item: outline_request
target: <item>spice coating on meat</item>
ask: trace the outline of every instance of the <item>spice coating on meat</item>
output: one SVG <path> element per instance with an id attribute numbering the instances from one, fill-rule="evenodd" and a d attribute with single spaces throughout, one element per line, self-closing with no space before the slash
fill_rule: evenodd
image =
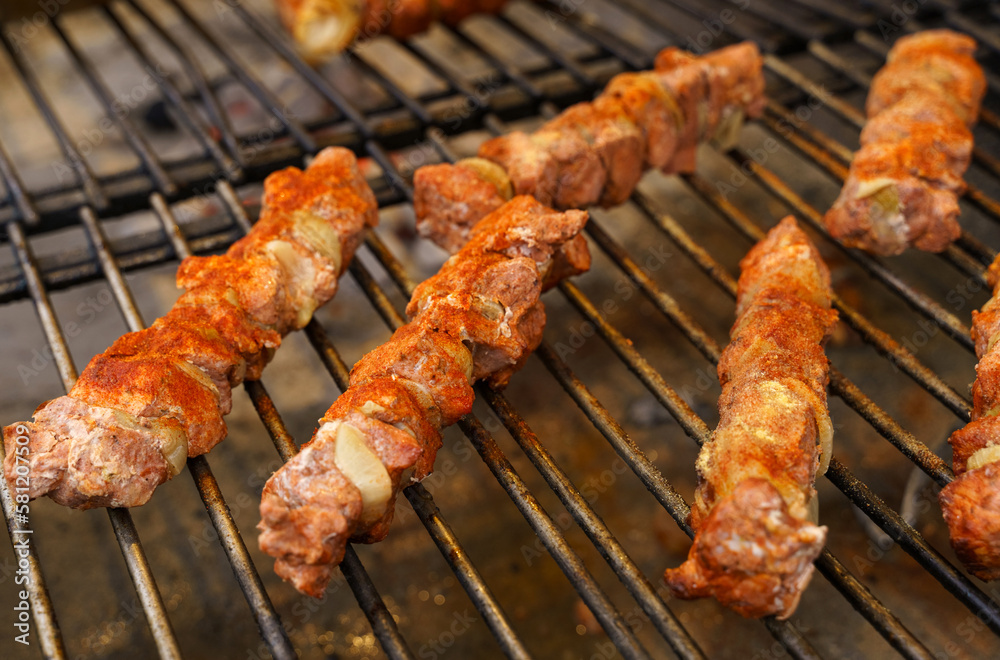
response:
<path id="1" fill-rule="evenodd" d="M 631 195 L 646 168 L 657 167 L 668 173 L 693 171 L 696 148 L 701 141 L 712 139 L 731 147 L 744 118 L 760 116 L 765 103 L 762 59 L 754 43 L 741 43 L 701 57 L 670 48 L 659 55 L 656 70 L 615 75 L 595 101 L 574 104 L 531 134 L 517 131 L 485 141 L 478 150 L 479 159 L 493 162 L 507 174 L 502 187 L 509 186 L 515 193 L 532 195 L 544 204 L 563 209 L 619 205 Z M 423 166 L 414 176 L 415 206 L 418 232 L 451 251 L 491 206 L 500 203 L 495 172 L 488 177 L 460 164 Z"/>
<path id="2" fill-rule="evenodd" d="M 731 332 L 732 341 L 723 353 L 717 369 L 722 387 L 719 426 L 702 449 L 697 462 L 698 486 L 689 521 L 696 534 L 688 558 L 680 568 L 667 570 L 664 578 L 674 594 L 683 598 L 712 597 L 746 617 L 791 616 L 812 574 L 812 563 L 823 547 L 827 530 L 810 519 L 815 508 L 814 478 L 829 464 L 832 430 L 826 403 L 829 364 L 822 348 L 838 317 L 830 307 L 831 294 L 829 272 L 807 237 L 790 217 L 783 220 L 741 261 L 736 320 Z"/>
<path id="3" fill-rule="evenodd" d="M 28 435 L 32 476 L 30 498 L 48 495 L 59 503 L 76 508 L 137 506 L 145 503 L 158 485 L 178 474 L 187 458 L 206 453 L 226 436 L 224 417 L 231 409 L 231 388 L 246 379 L 257 379 L 284 335 L 307 324 L 314 310 L 334 295 L 339 277 L 360 242 L 363 230 L 377 222 L 377 203 L 348 149 L 333 148 L 322 151 L 305 172 L 292 167 L 267 177 L 260 220 L 248 235 L 232 245 L 225 254 L 184 259 L 178 270 L 177 284 L 185 290 L 171 310 L 147 329 L 125 335 L 90 362 L 68 395 L 41 405 L 31 421 L 13 424 L 4 429 L 6 477 L 14 483 L 16 437 Z"/>
<path id="4" fill-rule="evenodd" d="M 866 104 L 868 119 L 842 191 L 824 218 L 829 233 L 846 245 L 882 255 L 897 255 L 912 246 L 925 251 L 941 252 L 960 236 L 958 195 L 966 189 L 963 177 L 971 158 L 973 138 L 970 128 L 975 122 L 985 89 L 985 76 L 972 56 L 976 43 L 971 38 L 946 30 L 932 30 L 901 38 L 891 49 L 885 66 L 874 76 Z"/>
<path id="5" fill-rule="evenodd" d="M 972 312 L 972 335 L 979 361 L 976 367 L 977 376 L 973 386 L 973 402 L 972 421 L 952 434 L 949 439 L 953 454 L 953 467 L 957 477 L 940 491 L 939 498 L 955 552 L 971 573 L 985 581 L 1000 579 L 1000 463 L 1000 407 L 1000 350 L 995 347 L 1000 334 L 1000 257 L 989 268 L 988 279 L 993 288 L 993 295 L 981 310 Z"/>
<path id="6" fill-rule="evenodd" d="M 583 211 L 555 212 L 528 196 L 516 196 L 475 226 L 466 245 L 448 260 L 437 274 L 416 287 L 406 311 L 410 321 L 395 331 L 389 341 L 365 355 L 351 371 L 349 389 L 329 408 L 312 440 L 266 483 L 262 499 L 259 543 L 262 550 L 276 558 L 276 572 L 303 593 L 321 597 L 333 569 L 342 560 L 348 541 L 373 542 L 383 539 L 393 517 L 395 498 L 401 488 L 430 474 L 440 443 L 440 430 L 471 411 L 474 398 L 472 384 L 480 378 L 501 387 L 540 343 L 545 318 L 540 296 L 547 271 L 552 270 L 559 248 L 575 239 L 588 218 Z M 582 263 L 579 245 L 570 252 L 576 265 Z"/>

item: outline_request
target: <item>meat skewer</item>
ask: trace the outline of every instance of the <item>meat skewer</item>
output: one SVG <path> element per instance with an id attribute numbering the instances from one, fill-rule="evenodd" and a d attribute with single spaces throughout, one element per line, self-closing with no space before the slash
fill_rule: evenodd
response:
<path id="1" fill-rule="evenodd" d="M 985 581 L 1000 579 L 1000 463 L 1000 398 L 1000 350 L 995 346 L 1000 329 L 1000 257 L 988 270 L 988 279 L 993 289 L 993 295 L 980 311 L 973 311 L 972 334 L 978 359 L 977 376 L 973 386 L 973 410 L 971 423 L 953 433 L 949 439 L 953 452 L 953 467 L 957 477 L 940 491 L 939 500 L 950 531 L 951 544 L 959 558 L 973 575 Z"/>
<path id="2" fill-rule="evenodd" d="M 829 233 L 846 245 L 882 255 L 897 255 L 912 246 L 925 251 L 941 252 L 960 236 L 958 195 L 966 189 L 962 176 L 970 164 L 973 142 L 971 127 L 975 125 L 985 88 L 985 76 L 973 57 L 977 43 L 970 37 L 947 30 L 931 30 L 901 38 L 888 53 L 887 63 L 873 78 L 866 105 L 868 121 L 860 136 L 861 148 L 856 152 L 842 191 L 824 219 Z"/>
<path id="3" fill-rule="evenodd" d="M 332 298 L 366 227 L 377 224 L 377 203 L 349 150 L 331 147 L 319 153 L 305 172 L 291 166 L 266 178 L 261 216 L 249 234 L 232 245 L 224 255 L 185 258 L 178 270 L 177 285 L 185 290 L 169 312 L 147 329 L 122 336 L 102 354 L 94 356 L 68 395 L 44 403 L 34 412 L 34 421 L 11 424 L 3 430 L 6 450 L 5 473 L 11 485 L 26 459 L 30 475 L 30 498 L 46 495 L 61 504 L 76 508 L 139 506 L 147 502 L 156 487 L 181 472 L 187 458 L 206 453 L 227 435 L 224 417 L 231 410 L 231 389 L 243 381 L 258 379 L 286 333 L 306 326 L 316 308 Z"/>
<path id="4" fill-rule="evenodd" d="M 452 252 L 464 242 L 472 225 L 515 194 L 532 194 L 542 203 L 563 209 L 618 205 L 628 199 L 646 168 L 657 168 L 667 173 L 694 171 L 697 144 L 710 138 L 726 149 L 734 144 L 744 117 L 759 117 L 765 105 L 761 55 L 754 44 L 746 42 L 698 57 L 671 47 L 659 53 L 654 70 L 616 75 L 594 101 L 573 105 L 531 134 L 518 131 L 486 141 L 479 149 L 478 158 L 419 168 L 414 176 L 415 202 L 418 231 Z"/>
<path id="5" fill-rule="evenodd" d="M 302 592 L 317 597 L 321 596 L 349 541 L 377 542 L 387 535 L 399 489 L 430 474 L 440 442 L 440 430 L 471 411 L 474 398 L 472 383 L 481 379 L 496 387 L 503 387 L 541 341 L 546 315 L 539 297 L 556 264 L 556 252 L 576 237 L 588 218 L 584 211 L 555 212 L 527 196 L 517 196 L 486 217 L 473 231 L 468 243 L 445 263 L 439 272 L 416 288 L 406 310 L 409 322 L 397 330 L 387 343 L 366 354 L 351 370 L 349 387 L 328 410 L 310 442 L 268 480 L 262 495 L 259 545 L 263 551 L 276 558 L 275 571 Z"/>
<path id="6" fill-rule="evenodd" d="M 816 525 L 817 506 L 813 480 L 827 469 L 831 455 L 832 429 L 826 403 L 829 364 L 822 348 L 838 317 L 830 307 L 831 295 L 829 273 L 816 250 L 791 217 L 787 217 L 743 258 L 738 286 L 737 319 L 731 331 L 732 341 L 722 354 L 717 370 L 722 387 L 719 425 L 701 451 L 697 463 L 698 485 L 689 521 L 696 534 L 687 560 L 678 568 L 665 571 L 665 581 L 675 596 L 688 599 L 711 596 L 747 618 L 775 615 L 782 619 L 791 615 L 811 577 L 814 560 L 823 549 L 827 528 Z"/>
<path id="7" fill-rule="evenodd" d="M 315 60 L 340 53 L 356 40 L 371 38 L 383 34 L 399 40 L 403 40 L 426 31 L 435 20 L 453 27 L 470 15 L 478 13 L 498 14 L 509 0 L 274 0 L 283 23 L 298 45 L 306 59 Z"/>

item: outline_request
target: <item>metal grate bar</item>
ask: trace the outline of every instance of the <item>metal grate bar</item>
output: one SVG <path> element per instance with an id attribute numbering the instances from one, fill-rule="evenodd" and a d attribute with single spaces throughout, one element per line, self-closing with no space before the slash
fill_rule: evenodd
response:
<path id="1" fill-rule="evenodd" d="M 138 42 L 132 33 L 109 7 L 105 6 L 103 10 L 106 17 L 144 65 L 144 70 L 154 79 L 168 101 L 176 110 L 176 116 L 201 145 L 205 152 L 217 164 L 221 171 L 238 178 L 242 178 L 242 170 L 219 146 L 196 119 L 193 109 L 170 79 L 169 75 L 161 74 L 146 50 Z"/>
<path id="2" fill-rule="evenodd" d="M 0 142 L 0 176 L 8 188 L 8 198 L 15 207 L 24 224 L 31 226 L 37 225 L 40 220 L 39 214 L 30 200 L 25 190 L 23 182 L 13 166 L 6 148 Z"/>
<path id="3" fill-rule="evenodd" d="M 56 139 L 70 166 L 78 177 L 86 199 L 98 209 L 108 208 L 109 202 L 96 180 L 89 166 L 80 154 L 52 107 L 36 76 L 28 67 L 19 48 L 13 45 L 6 31 L 0 30 L 0 38 L 20 78 Z"/>
<path id="4" fill-rule="evenodd" d="M 84 77 L 109 116 L 113 117 L 123 135 L 142 162 L 145 169 L 156 187 L 167 196 L 174 196 L 177 192 L 177 187 L 165 170 L 148 142 L 136 129 L 129 118 L 115 111 L 114 106 L 115 101 L 111 92 L 100 79 L 99 75 L 89 60 L 85 58 L 62 28 L 58 19 L 54 19 L 51 23 L 52 28 L 68 52 L 77 68 L 83 73 Z"/>
<path id="5" fill-rule="evenodd" d="M 419 482 L 404 489 L 403 493 L 418 516 L 479 612 L 483 614 L 486 623 L 509 659 L 526 659 L 531 657 L 500 608 L 491 591 L 481 577 L 468 555 L 462 548 L 454 532 L 441 515 L 430 494 Z"/>
<path id="6" fill-rule="evenodd" d="M 161 657 L 166 658 L 180 658 L 180 652 L 162 600 L 128 509 L 108 508 L 108 515 L 124 559 Z M 12 222 L 8 227 L 8 233 L 31 292 L 33 301 L 66 391 L 70 391 L 78 375 L 70 356 L 68 348 L 44 287 L 30 248 L 19 226 Z M 45 620 L 40 626 L 43 631 L 58 630 L 53 616 L 52 620 Z M 51 611 L 51 604 L 45 607 L 46 597 L 39 611 L 44 615 L 46 609 Z"/>
<path id="7" fill-rule="evenodd" d="M 507 28 L 523 39 L 529 42 L 544 55 L 567 73 L 586 89 L 596 89 L 597 83 L 594 78 L 580 67 L 576 61 L 541 41 L 536 39 L 523 28 L 503 15 L 499 15 L 494 18 L 499 21 Z"/>
<path id="8" fill-rule="evenodd" d="M 43 573 L 36 545 L 29 540 L 24 557 L 20 552 L 14 553 L 19 559 L 25 559 L 28 578 L 29 599 L 32 617 L 38 632 L 38 637 L 43 654 L 48 658 L 62 659 L 66 657 L 65 646 Z M 15 501 L 11 494 L 6 478 L 0 478 L 0 501 L 12 545 L 28 532 L 22 532 L 15 516 Z M 20 227 L 15 223 L 11 223 L 7 229 L 11 242 L 20 260 L 31 260 L 31 255 L 27 252 L 26 240 Z M 32 279 L 29 271 L 26 271 L 30 286 L 37 287 L 43 297 L 44 292 L 38 279 Z M 0 457 L 5 458 L 4 448 L 0 442 Z"/>
<path id="9" fill-rule="evenodd" d="M 496 69 L 503 72 L 507 79 L 523 92 L 536 104 L 543 100 L 544 95 L 541 89 L 527 78 L 521 70 L 503 61 L 491 51 L 487 43 L 480 43 L 467 34 L 467 30 L 461 25 L 454 27 L 446 26 L 442 24 L 442 28 L 463 44 L 473 49 Z"/>
<path id="10" fill-rule="evenodd" d="M 368 120 L 338 91 L 322 76 L 314 69 L 306 64 L 287 43 L 286 39 L 266 23 L 247 10 L 242 3 L 235 3 L 234 8 L 248 25 L 305 79 L 340 111 L 360 132 L 363 138 L 370 138 L 374 136 L 374 132 Z"/>
<path id="11" fill-rule="evenodd" d="M 499 416 L 502 422 L 542 476 L 623 583 L 660 633 L 671 645 L 679 658 L 705 658 L 703 653 L 654 589 L 651 584 L 577 488 L 572 483 L 524 420 L 504 397 L 490 388 L 481 387 L 479 393 Z"/>
<path id="12" fill-rule="evenodd" d="M 188 78 L 197 90 L 205 108 L 214 126 L 218 129 L 230 155 L 239 168 L 227 173 L 232 180 L 237 181 L 242 178 L 242 169 L 246 164 L 240 149 L 239 140 L 236 136 L 233 128 L 202 68 L 186 44 L 178 40 L 149 15 L 146 9 L 133 0 L 126 0 L 130 8 L 144 20 L 164 43 L 168 45 L 183 67 Z"/>
<path id="13" fill-rule="evenodd" d="M 544 0 L 544 4 L 551 11 L 555 12 L 567 19 L 567 24 L 572 25 L 578 35 L 607 52 L 633 69 L 641 69 L 649 66 L 651 59 L 648 54 L 641 52 L 612 31 L 604 28 L 596 16 L 589 14 L 586 7 L 578 6 L 575 11 L 567 13 L 564 8 L 552 0 Z M 526 34 L 534 43 L 540 40 Z"/>
<path id="14" fill-rule="evenodd" d="M 190 25 L 202 39 L 223 62 L 227 68 L 254 96 L 259 102 L 281 122 L 304 151 L 311 154 L 317 152 L 317 145 L 303 125 L 286 111 L 279 99 L 271 92 L 250 72 L 250 68 L 238 61 L 229 48 L 225 46 L 198 21 L 192 16 L 180 0 L 170 0 L 171 5 Z"/>

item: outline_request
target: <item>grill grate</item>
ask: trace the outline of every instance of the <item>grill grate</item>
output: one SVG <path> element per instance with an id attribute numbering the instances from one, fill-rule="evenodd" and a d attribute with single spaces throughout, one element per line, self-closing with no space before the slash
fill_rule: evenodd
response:
<path id="1" fill-rule="evenodd" d="M 752 37 L 773 53 L 766 58 L 771 102 L 758 129 L 823 172 L 829 182 L 841 183 L 862 116 L 855 105 L 866 83 L 870 72 L 887 50 L 875 21 L 889 9 L 850 9 L 809 0 L 752 3 L 730 24 L 721 12 L 741 3 L 638 2 L 523 5 L 489 22 L 527 45 L 545 64 L 525 64 L 496 52 L 471 22 L 438 33 L 486 62 L 496 77 L 486 90 L 442 64 L 437 42 L 420 38 L 397 49 L 445 88 L 416 94 L 359 45 L 341 65 L 379 90 L 382 99 L 363 104 L 341 88 L 343 78 L 307 67 L 268 23 L 242 4 L 227 5 L 221 25 L 181 3 L 130 0 L 90 12 L 147 69 L 173 118 L 195 145 L 193 154 L 168 159 L 132 116 L 121 116 L 101 66 L 80 48 L 74 20 L 58 16 L 47 28 L 139 164 L 99 174 L 65 123 L 64 106 L 46 93 L 38 65 L 7 31 L 2 38 L 13 69 L 74 175 L 71 183 L 29 182 L 21 154 L 0 147 L 0 171 L 8 197 L 0 212 L 15 261 L 0 270 L 0 304 L 28 300 L 36 311 L 62 385 L 69 390 L 77 375 L 67 338 L 70 325 L 59 320 L 49 294 L 92 281 L 105 282 L 130 331 L 145 326 L 126 273 L 226 246 L 252 224 L 236 185 L 260 178 L 329 144 L 342 144 L 377 163 L 383 178 L 372 181 L 382 208 L 391 213 L 413 198 L 407 175 L 416 158 L 453 159 L 467 133 L 507 131 L 507 122 L 544 115 L 594 92 L 616 70 L 647 67 L 659 46 L 711 35 L 711 48 Z M 747 656 L 744 646 L 726 652 L 690 613 L 711 613 L 714 606 L 667 603 L 663 587 L 647 578 L 663 569 L 664 550 L 652 567 L 636 557 L 634 544 L 618 540 L 583 486 L 559 439 L 534 430 L 516 397 L 480 387 L 477 395 L 496 417 L 469 416 L 458 425 L 622 657 L 660 656 L 669 648 L 680 657 Z M 942 332 L 969 367 L 972 344 L 968 325 L 939 301 L 948 292 L 920 275 L 927 267 L 981 286 L 999 218 L 998 162 L 980 145 L 964 210 L 970 229 L 946 254 L 887 261 L 826 244 L 823 251 L 859 268 L 886 298 Z M 754 219 L 791 211 L 821 232 L 821 213 L 794 178 L 745 146 L 725 154 L 706 154 L 713 163 L 674 183 L 735 229 L 726 249 L 736 257 L 765 232 Z M 884 502 L 862 459 L 831 462 L 828 481 L 969 611 L 969 616 L 1000 635 L 1000 607 L 942 553 L 940 524 L 932 545 L 909 519 Z M 564 283 L 549 298 L 560 320 L 579 319 L 598 336 L 648 393 L 698 445 L 709 436 L 712 397 L 708 387 L 695 399 L 669 385 L 679 377 L 610 322 L 592 282 Z M 270 567 L 259 573 L 207 458 L 189 460 L 189 472 L 268 652 L 279 659 L 319 651 L 305 648 L 269 595 Z M 865 546 L 845 564 L 828 548 L 817 562 L 820 575 L 903 657 L 924 658 L 962 653 L 959 641 L 996 651 L 996 641 L 956 630 L 911 633 L 920 614 L 883 604 L 878 577 L 858 570 Z M 518 602 L 491 588 L 461 540 L 463 526 L 446 522 L 427 486 L 406 488 L 407 501 L 505 656 L 521 658 L 532 654 Z M 536 357 L 626 466 L 686 535 L 688 506 L 658 460 L 645 454 L 608 403 L 575 374 L 560 347 L 557 321 Z M 621 212 L 594 212 L 587 232 L 611 266 L 643 294 L 655 318 L 667 321 L 711 369 L 719 357 L 718 331 L 727 322 L 692 308 L 689 291 L 672 295 L 613 227 Z M 881 369 L 899 369 L 962 424 L 969 418 L 969 399 L 955 389 L 932 354 L 913 351 L 869 318 L 874 306 L 841 296 L 834 302 L 850 329 L 880 356 Z M 168 603 L 155 578 L 131 511 L 107 511 L 153 645 L 161 657 L 197 656 L 198 650 L 173 631 Z M 645 184 L 627 206 L 646 228 L 670 241 L 723 297 L 735 295 L 735 281 L 715 239 L 671 216 Z M 830 389 L 855 413 L 939 486 L 954 477 L 945 461 L 842 372 L 833 369 Z M 350 272 L 369 304 L 391 330 L 402 322 L 398 302 L 415 284 L 381 234 L 372 233 Z M 398 613 L 351 547 L 341 569 L 384 654 L 402 658 L 415 656 L 397 621 Z M 28 554 L 34 634 L 44 657 L 68 656 L 56 613 L 45 579 L 56 580 L 72 567 L 41 560 L 35 544 Z M 805 658 L 852 652 L 798 621 L 759 623 L 779 644 L 761 652 Z M 263 382 L 244 387 L 281 460 L 293 456 L 297 446 Z M 233 84 L 279 126 L 274 137 L 239 133 L 222 97 Z M 997 36 L 975 20 L 981 10 L 934 7 L 901 29 L 947 24 L 972 32 L 994 51 Z M 314 319 L 304 333 L 338 388 L 346 387 L 348 368 L 327 331 Z M 331 107 L 310 121 L 290 111 L 276 82 L 293 79 Z M 105 232 L 109 222 L 137 210 L 151 211 L 160 229 L 115 240 Z M 81 227 L 88 248 L 39 257 L 36 242 L 67 227 Z M 178 221 L 177 210 L 198 194 L 215 200 L 227 217 L 224 223 Z M 756 182 L 730 200 L 712 177 L 736 167 Z M 280 75 L 247 61 L 233 34 L 252 40 Z M 992 79 L 980 134 L 994 140 L 999 126 Z M 183 73 L 159 73 L 160 54 L 145 41 L 151 30 Z M 542 477 L 522 476 L 524 462 L 500 448 L 505 432 Z M 1 499 L 12 538 L 20 538 L 6 484 Z M 799 121 L 796 113 L 811 97 L 823 101 L 815 116 Z M 591 542 L 586 546 L 553 510 L 564 510 Z M 542 37 L 526 18 L 546 22 L 559 39 Z M 609 583 L 599 555 L 625 590 Z M 669 467 L 678 476 L 691 472 L 689 462 Z M 631 600 L 645 620 L 630 616 Z M 604 25 L 624 25 L 621 36 Z M 350 657 L 379 652 L 365 647 Z"/>

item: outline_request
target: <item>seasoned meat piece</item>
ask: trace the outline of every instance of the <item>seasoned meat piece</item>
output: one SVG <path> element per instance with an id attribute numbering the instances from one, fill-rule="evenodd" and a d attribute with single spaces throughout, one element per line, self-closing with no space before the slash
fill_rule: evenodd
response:
<path id="1" fill-rule="evenodd" d="M 356 364 L 351 373 L 352 382 L 364 382 L 370 379 L 384 376 L 403 379 L 412 383 L 431 398 L 431 405 L 423 404 L 432 424 L 439 427 L 452 424 L 468 411 L 474 398 L 470 383 L 475 381 L 471 378 L 473 366 L 467 349 L 461 339 L 446 332 L 438 335 L 437 328 L 429 329 L 418 323 L 409 323 L 396 331 L 390 340 L 367 354 Z"/>
<path id="2" fill-rule="evenodd" d="M 976 367 L 976 379 L 973 385 L 973 402 L 972 421 L 952 434 L 949 439 L 953 454 L 953 467 L 957 477 L 940 492 L 939 498 L 955 552 L 971 573 L 983 580 L 995 580 L 1000 578 L 1000 475 L 1000 405 L 1000 350 L 996 346 L 1000 322 L 1000 257 L 989 267 L 988 278 L 994 294 L 979 312 L 973 311 L 972 335 L 979 361 Z"/>
<path id="3" fill-rule="evenodd" d="M 901 38 L 890 51 L 887 63 L 873 79 L 867 102 L 868 123 L 861 135 L 861 149 L 856 153 L 841 193 L 824 218 L 828 231 L 846 245 L 883 255 L 898 255 L 910 246 L 937 253 L 947 248 L 961 233 L 957 220 L 960 209 L 956 197 L 966 189 L 962 176 L 968 167 L 972 150 L 972 134 L 968 127 L 974 124 L 985 88 L 984 74 L 971 56 L 976 44 L 970 38 L 945 30 L 934 30 Z"/>
<path id="4" fill-rule="evenodd" d="M 46 495 L 61 505 L 82 509 L 103 506 L 117 506 L 122 502 L 138 505 L 145 503 L 157 486 L 179 473 L 187 459 L 187 439 L 179 421 L 170 417 L 152 419 L 136 417 L 122 411 L 92 405 L 75 398 L 64 396 L 44 403 L 34 412 L 34 421 L 11 424 L 3 429 L 6 454 L 4 468 L 12 488 L 18 485 L 16 469 L 19 464 L 17 447 L 29 446 L 29 497 L 33 499 Z M 17 442 L 18 437 L 28 438 L 28 445 Z"/>
<path id="5" fill-rule="evenodd" d="M 363 230 L 377 221 L 377 204 L 348 149 L 324 149 L 305 172 L 292 167 L 267 178 L 260 219 L 251 232 L 222 255 L 187 258 L 178 269 L 177 284 L 186 289 L 169 313 L 145 330 L 123 336 L 102 354 L 94 357 L 68 395 L 41 405 L 33 423 L 12 424 L 5 432 L 9 460 L 4 464 L 8 480 L 16 478 L 11 438 L 28 437 L 30 469 L 45 477 L 33 480 L 31 497 L 48 494 L 56 501 L 76 508 L 135 506 L 145 503 L 159 484 L 180 472 L 187 457 L 206 453 L 226 436 L 224 417 L 231 409 L 231 388 L 246 379 L 258 378 L 285 333 L 306 325 L 316 308 L 335 294 L 339 277 L 360 241 Z"/>
<path id="6" fill-rule="evenodd" d="M 480 146 L 478 154 L 481 158 L 494 162 L 505 170 L 510 178 L 514 193 L 518 195 L 532 195 L 543 205 L 553 205 L 558 187 L 558 164 L 554 156 L 528 135 L 519 130 L 506 135 L 494 138 L 485 142 Z"/>
<path id="7" fill-rule="evenodd" d="M 219 393 L 205 373 L 189 363 L 169 357 L 150 355 L 124 357 L 101 354 L 94 357 L 68 395 L 91 405 L 121 410 L 135 417 L 147 418 L 172 417 L 180 423 L 187 437 L 189 456 L 197 456 L 208 452 L 226 436 L 227 430 L 219 406 Z"/>
<path id="8" fill-rule="evenodd" d="M 587 197 L 582 204 L 562 204 L 559 199 L 556 204 L 562 208 L 582 208 L 599 201 L 604 206 L 613 206 L 624 202 L 638 183 L 643 171 L 643 160 L 636 157 L 646 152 L 642 134 L 630 118 L 627 111 L 618 99 L 607 98 L 601 103 L 583 103 L 572 106 L 546 125 L 557 130 L 569 128 L 579 131 L 587 138 L 592 154 L 598 158 L 603 176 L 595 177 L 593 186 L 598 195 Z"/>
<path id="9" fill-rule="evenodd" d="M 424 237 L 435 237 L 435 242 L 450 253 L 456 253 L 467 241 L 471 227 L 482 218 L 500 207 L 513 196 L 512 188 L 504 170 L 494 163 L 481 159 L 467 159 L 454 165 L 442 164 L 420 167 L 414 174 L 414 206 L 418 232 Z M 501 186 L 482 176 L 483 169 L 490 166 L 499 171 L 494 176 L 502 177 Z M 478 167 L 470 166 L 472 160 L 479 161 Z"/>
<path id="10" fill-rule="evenodd" d="M 297 580 L 296 587 L 319 598 L 329 579 L 329 571 L 318 575 L 308 570 L 309 566 L 334 566 L 343 559 L 352 522 L 360 517 L 363 507 L 361 491 L 342 472 L 336 460 L 338 426 L 325 423 L 294 459 L 269 478 L 263 489 L 260 508 L 262 522 L 258 527 L 261 531 L 258 542 L 262 550 L 276 558 L 275 571 L 283 580 Z"/>
<path id="11" fill-rule="evenodd" d="M 594 145 L 595 137 L 586 124 L 568 121 L 560 124 L 548 123 L 530 137 L 536 145 L 550 155 L 556 164 L 556 186 L 553 198 L 553 206 L 557 208 L 585 208 L 599 201 L 607 176 L 607 171 L 600 155 Z M 590 110 L 589 103 L 572 107 L 576 111 Z"/>
<path id="12" fill-rule="evenodd" d="M 773 612 L 792 614 L 811 577 L 812 563 L 824 546 L 826 528 L 816 526 L 790 514 L 781 494 L 768 479 L 749 477 L 739 483 L 728 497 L 719 502 L 699 528 L 698 538 L 687 560 L 680 568 L 668 573 L 669 586 L 677 597 L 688 599 L 712 596 L 742 616 L 754 618 Z"/>
<path id="13" fill-rule="evenodd" d="M 845 186 L 824 219 L 828 231 L 845 245 L 884 255 L 898 255 L 911 246 L 925 251 L 940 252 L 957 239 L 961 231 L 957 220 L 960 210 L 955 192 L 937 187 L 914 173 L 914 167 L 907 160 L 913 152 L 906 143 L 873 142 L 864 146 L 855 155 Z"/>
<path id="14" fill-rule="evenodd" d="M 816 510 L 814 480 L 829 464 L 833 431 L 826 405 L 828 363 L 822 347 L 838 317 L 830 307 L 831 294 L 829 274 L 816 249 L 788 216 L 743 258 L 738 286 L 737 320 L 731 331 L 732 340 L 717 365 L 723 390 L 719 401 L 720 423 L 697 460 L 698 485 L 689 521 L 696 534 L 685 564 L 665 572 L 665 579 L 674 594 L 685 599 L 711 596 L 746 617 L 791 616 L 812 574 L 812 562 L 822 550 L 827 528 L 816 525 L 812 512 Z"/>
<path id="15" fill-rule="evenodd" d="M 1000 465 L 994 460 L 983 466 L 964 473 L 958 476 L 940 492 L 939 498 L 945 520 L 949 528 L 952 546 L 959 558 L 970 572 L 981 580 L 990 581 L 1000 578 Z"/>
<path id="16" fill-rule="evenodd" d="M 642 131 L 645 148 L 644 167 L 663 168 L 673 156 L 684 121 L 682 112 L 674 97 L 664 89 L 655 73 L 648 72 L 618 74 L 611 79 L 603 92 L 594 102 L 595 109 L 604 114 L 619 109 Z"/>
<path id="17" fill-rule="evenodd" d="M 303 593 L 321 597 L 335 565 L 341 561 L 348 539 L 361 542 L 380 541 L 388 531 L 398 490 L 430 473 L 440 441 L 440 429 L 472 410 L 472 382 L 482 377 L 501 387 L 540 342 L 545 318 L 540 296 L 543 269 L 551 271 L 560 247 L 574 239 L 588 218 L 584 211 L 555 212 L 526 196 L 517 196 L 474 227 L 469 242 L 443 265 L 439 273 L 416 288 L 406 311 L 411 321 L 396 331 L 387 343 L 364 356 L 351 372 L 349 389 L 327 411 L 313 440 L 267 482 L 261 508 L 261 549 L 276 558 L 276 572 Z M 566 253 L 567 264 L 579 266 L 588 261 L 579 253 L 586 246 L 579 244 Z"/>
<path id="18" fill-rule="evenodd" d="M 866 113 L 871 118 L 909 96 L 918 96 L 927 104 L 945 103 L 967 125 L 972 126 L 977 120 L 980 103 L 986 88 L 985 76 L 973 57 L 977 44 L 971 37 L 948 30 L 929 30 L 900 38 L 887 55 L 887 63 L 873 78 L 866 104 Z"/>
<path id="19" fill-rule="evenodd" d="M 668 48 L 656 57 L 656 73 L 661 84 L 677 101 L 683 120 L 682 126 L 677 138 L 677 145 L 673 158 L 661 169 L 666 173 L 693 173 L 695 169 L 695 157 L 698 144 L 702 137 L 708 135 L 718 120 L 722 110 L 712 107 L 711 93 L 713 88 L 706 68 L 699 59 L 689 53 L 673 48 Z"/>

